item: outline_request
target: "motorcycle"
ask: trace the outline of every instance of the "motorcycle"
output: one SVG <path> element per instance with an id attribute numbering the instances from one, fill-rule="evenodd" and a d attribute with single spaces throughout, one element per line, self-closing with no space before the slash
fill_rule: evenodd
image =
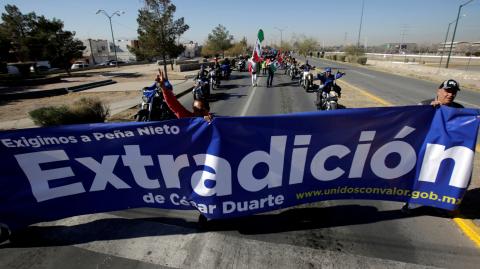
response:
<path id="1" fill-rule="evenodd" d="M 222 79 L 229 80 L 231 71 L 230 69 L 230 65 L 226 64 L 222 64 L 220 67 Z"/>
<path id="2" fill-rule="evenodd" d="M 220 78 L 219 78 L 217 70 L 216 70 L 213 68 L 211 68 L 209 72 L 209 82 L 211 90 L 214 90 L 219 88 L 220 86 Z"/>
<path id="3" fill-rule="evenodd" d="M 210 94 L 210 86 L 208 80 L 202 79 L 197 79 L 192 90 L 192 92 L 194 100 L 202 100 L 208 98 Z"/>
<path id="4" fill-rule="evenodd" d="M 334 110 L 338 108 L 338 99 L 340 98 L 340 94 L 333 90 L 333 86 L 332 89 L 330 92 L 326 93 L 326 92 L 321 93 L 323 94 L 322 103 L 322 110 Z"/>
<path id="5" fill-rule="evenodd" d="M 345 73 L 337 72 L 333 79 L 329 79 L 318 89 L 317 96 L 317 101 L 320 97 L 320 102 L 318 102 L 317 107 L 318 110 L 334 110 L 339 108 L 338 101 L 341 96 L 341 87 L 337 85 L 336 80 L 346 74 Z"/>
<path id="6" fill-rule="evenodd" d="M 246 70 L 246 63 L 245 59 L 240 59 L 237 63 L 237 68 L 239 72 L 245 72 Z"/>
<path id="7" fill-rule="evenodd" d="M 291 64 L 293 65 L 290 65 L 289 71 L 289 75 L 291 78 L 291 80 L 293 80 L 298 76 L 299 72 L 299 71 L 297 67 L 298 66 Z"/>
<path id="8" fill-rule="evenodd" d="M 142 102 L 140 106 L 140 109 L 135 116 L 136 121 L 142 122 L 149 121 L 158 121 L 165 120 L 176 119 L 175 115 L 170 109 L 166 103 L 163 95 L 160 88 L 156 84 L 149 87 L 144 87 L 142 90 Z"/>
<path id="9" fill-rule="evenodd" d="M 302 78 L 300 79 L 299 84 L 308 92 L 312 89 L 313 89 L 314 84 L 313 83 L 313 75 L 310 71 L 315 69 L 315 67 L 311 67 L 310 70 L 302 70 L 303 72 Z"/>

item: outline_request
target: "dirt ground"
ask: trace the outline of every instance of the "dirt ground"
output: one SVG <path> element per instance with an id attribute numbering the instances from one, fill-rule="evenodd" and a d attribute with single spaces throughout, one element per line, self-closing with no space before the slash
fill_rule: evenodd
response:
<path id="1" fill-rule="evenodd" d="M 95 92 L 91 93 L 79 92 L 71 93 L 63 95 L 33 99 L 23 99 L 8 101 L 0 101 L 0 121 L 7 121 L 20 119 L 29 117 L 28 112 L 29 112 L 38 108 L 49 106 L 71 105 L 76 101 L 84 97 L 97 98 L 106 104 L 107 104 L 132 98 L 140 99 L 140 93 L 136 91 L 123 91 L 121 92 L 103 92 Z"/>

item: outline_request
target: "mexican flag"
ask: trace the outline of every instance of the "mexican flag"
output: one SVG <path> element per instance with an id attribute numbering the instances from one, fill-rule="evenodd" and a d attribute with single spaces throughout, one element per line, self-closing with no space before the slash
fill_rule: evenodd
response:
<path id="1" fill-rule="evenodd" d="M 260 29 L 258 32 L 256 41 L 253 52 L 252 57 L 255 62 L 260 62 L 261 60 L 262 55 L 261 48 L 261 43 L 264 39 L 264 35 L 263 30 Z"/>

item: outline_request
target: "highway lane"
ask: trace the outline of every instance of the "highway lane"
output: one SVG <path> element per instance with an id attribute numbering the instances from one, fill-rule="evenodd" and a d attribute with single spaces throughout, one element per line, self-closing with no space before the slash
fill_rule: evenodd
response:
<path id="1" fill-rule="evenodd" d="M 275 216 L 262 220 L 265 224 L 259 225 L 254 217 L 242 225 L 234 225 L 240 229 L 228 232 L 228 234 L 260 240 L 311 247 L 406 262 L 443 267 L 454 267 L 460 263 L 467 268 L 476 267 L 476 263 L 480 261 L 479 253 L 470 240 L 462 234 L 450 219 L 426 215 L 422 216 L 407 217 L 400 212 L 401 203 L 374 201 L 329 201 L 315 205 L 286 211 L 284 216 Z M 266 77 L 259 77 L 259 87 L 253 88 L 249 86 L 248 75 L 238 81 L 225 82 L 232 96 L 255 94 L 246 115 L 266 115 L 310 111 L 314 110 L 315 93 L 307 93 L 279 71 L 274 80 L 274 84 L 281 87 L 266 88 Z M 246 96 L 231 102 L 213 102 L 212 111 L 222 115 L 239 115 L 244 109 L 248 99 Z M 286 224 L 279 224 L 276 219 L 286 220 Z M 297 218 L 304 221 L 308 224 L 292 221 Z M 230 230 L 230 222 L 223 226 Z M 273 231 L 269 225 L 277 223 Z M 243 85 L 237 88 L 231 84 Z M 303 229 L 304 225 L 313 229 Z M 437 212 L 426 212 L 431 215 Z M 317 225 L 322 228 L 314 229 Z"/>
<path id="2" fill-rule="evenodd" d="M 342 267 L 394 266 L 380 266 L 382 261 L 390 261 L 451 268 L 476 268 L 480 262 L 479 252 L 468 238 L 464 236 L 450 219 L 439 215 L 436 211 L 421 209 L 412 215 L 403 215 L 400 210 L 402 203 L 352 200 L 348 201 L 330 201 L 300 206 L 246 218 L 211 222 L 207 224 L 207 231 L 197 225 L 198 213 L 191 211 L 178 211 L 151 209 L 134 209 L 125 211 L 71 218 L 40 227 L 32 227 L 19 236 L 16 245 L 0 247 L 0 268 L 27 268 L 31 263 L 22 259 L 23 255 L 33 256 L 39 264 L 60 264 L 53 261 L 65 261 L 66 265 L 76 253 L 80 253 L 85 265 L 114 266 L 118 268 L 151 268 L 152 264 L 169 266 L 192 267 L 204 257 L 216 261 L 214 268 L 226 263 L 232 266 L 243 259 L 252 259 L 258 255 L 272 261 L 282 261 L 281 256 L 287 256 L 293 261 L 300 262 L 299 268 L 318 267 L 324 263 L 305 258 L 308 253 L 335 264 L 340 261 L 349 262 Z M 272 88 L 266 88 L 266 77 L 259 77 L 259 87 L 251 88 L 248 73 L 233 72 L 232 80 L 222 82 L 222 88 L 213 92 L 210 109 L 216 116 L 247 116 L 281 114 L 314 110 L 315 93 L 307 93 L 285 76 L 277 74 Z M 250 267 L 267 267 L 289 268 L 288 263 L 250 263 Z M 193 99 L 190 93 L 179 100 L 187 107 L 191 107 Z M 211 254 L 213 246 L 223 246 Z M 232 254 L 227 250 L 231 248 L 236 249 Z M 406 265 L 397 263 L 400 268 Z"/>
<path id="3" fill-rule="evenodd" d="M 435 97 L 436 90 L 442 81 L 435 83 L 414 78 L 409 78 L 393 74 L 377 71 L 362 67 L 349 65 L 338 62 L 334 62 L 321 59 L 308 57 L 309 63 L 321 68 L 328 67 L 337 67 L 347 72 L 347 76 L 342 79 L 349 83 L 369 91 L 371 93 L 388 101 L 395 105 L 409 105 L 416 104 L 423 100 Z M 480 93 L 464 88 L 457 96 L 456 101 L 462 104 L 466 107 L 476 108 L 480 108 Z M 304 62 L 305 58 L 301 56 L 295 56 Z M 462 85 L 462 80 L 457 81 Z"/>

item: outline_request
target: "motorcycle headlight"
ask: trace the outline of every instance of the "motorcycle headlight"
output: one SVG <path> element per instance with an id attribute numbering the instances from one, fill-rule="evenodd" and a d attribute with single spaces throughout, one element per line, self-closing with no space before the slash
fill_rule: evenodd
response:
<path id="1" fill-rule="evenodd" d="M 146 103 L 148 102 L 148 98 L 147 97 L 143 95 L 142 97 L 142 101 Z"/>

